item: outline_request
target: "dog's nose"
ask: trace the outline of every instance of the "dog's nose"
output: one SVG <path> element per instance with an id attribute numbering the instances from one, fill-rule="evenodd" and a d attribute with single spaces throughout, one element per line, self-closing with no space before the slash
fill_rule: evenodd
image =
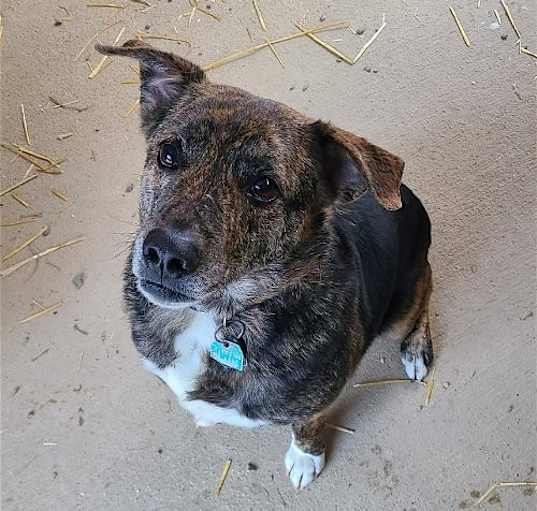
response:
<path id="1" fill-rule="evenodd" d="M 185 231 L 168 231 L 163 229 L 157 228 L 148 233 L 143 243 L 143 255 L 146 266 L 158 274 L 161 279 L 176 279 L 195 271 L 199 262 L 199 252 L 194 243 L 191 234 Z"/>

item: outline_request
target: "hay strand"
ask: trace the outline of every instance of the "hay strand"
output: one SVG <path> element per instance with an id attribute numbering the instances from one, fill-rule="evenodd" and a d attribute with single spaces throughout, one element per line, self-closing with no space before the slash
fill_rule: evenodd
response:
<path id="1" fill-rule="evenodd" d="M 123 20 L 119 20 L 109 25 L 103 29 L 92 36 L 82 48 L 76 56 L 75 55 L 74 61 L 77 61 L 84 52 L 90 45 L 99 35 L 101 35 L 114 26 L 118 25 Z"/>
<path id="2" fill-rule="evenodd" d="M 463 27 L 461 22 L 458 17 L 455 11 L 452 7 L 449 7 L 449 9 L 457 26 L 463 40 L 467 47 L 471 47 L 471 44 L 469 39 Z"/>
<path id="3" fill-rule="evenodd" d="M 203 71 L 208 71 L 222 66 L 226 64 L 243 58 L 251 55 L 269 46 L 268 42 L 264 42 L 246 49 L 234 52 L 218 60 L 203 66 Z M 292 34 L 279 38 L 270 40 L 270 43 L 274 45 L 276 44 L 285 42 L 311 34 L 331 30 L 345 28 L 349 26 L 349 22 L 339 22 L 328 25 L 318 26 L 313 28 L 305 29 L 305 31 L 296 32 Z"/>
<path id="4" fill-rule="evenodd" d="M 519 48 L 519 52 L 522 54 L 528 55 L 532 57 L 537 59 L 537 54 L 530 51 L 525 48 L 520 44 Z"/>
<path id="5" fill-rule="evenodd" d="M 2 257 L 2 262 L 4 262 L 17 254 L 36 240 L 49 230 L 49 226 L 44 226 L 36 233 L 10 250 L 7 254 Z"/>
<path id="6" fill-rule="evenodd" d="M 367 41 L 359 52 L 353 60 L 353 64 L 355 64 L 365 53 L 368 49 L 378 37 L 380 34 L 384 29 L 386 27 L 385 14 L 383 14 L 382 20 L 382 24 L 372 37 Z"/>
<path id="7" fill-rule="evenodd" d="M 138 97 L 131 105 L 125 114 L 122 114 L 122 117 L 126 118 L 127 117 L 139 107 L 140 103 L 140 99 Z"/>
<path id="8" fill-rule="evenodd" d="M 57 137 L 57 140 L 62 141 L 73 136 L 73 134 L 72 132 L 68 132 L 68 133 L 59 134 Z"/>
<path id="9" fill-rule="evenodd" d="M 23 199 L 19 196 L 14 193 L 16 192 L 12 192 L 10 195 L 11 197 L 24 207 L 29 209 L 33 209 L 30 203 L 29 203 Z"/>
<path id="10" fill-rule="evenodd" d="M 1 191 L 0 192 L 0 197 L 4 196 L 5 195 L 30 182 L 40 176 L 37 175 L 39 174 L 34 174 L 30 176 Z"/>
<path id="11" fill-rule="evenodd" d="M 69 203 L 70 201 L 64 194 L 57 190 L 51 188 L 50 191 L 52 195 L 56 197 L 62 201 L 66 203 Z"/>
<path id="12" fill-rule="evenodd" d="M 121 9 L 125 9 L 127 5 L 123 5 L 108 3 L 89 3 L 85 5 L 89 8 L 106 8 Z"/>
<path id="13" fill-rule="evenodd" d="M 436 367 L 433 367 L 430 377 L 425 383 L 426 385 L 426 389 L 425 406 L 429 406 L 430 403 L 432 398 L 435 382 L 435 377 Z"/>
<path id="14" fill-rule="evenodd" d="M 222 489 L 229 472 L 232 463 L 232 459 L 228 459 L 225 463 L 223 469 L 218 485 L 215 491 L 215 495 L 218 496 L 220 495 Z"/>
<path id="15" fill-rule="evenodd" d="M 473 507 L 477 507 L 482 503 L 497 489 L 503 487 L 537 487 L 537 481 L 500 481 L 492 484 L 485 492 L 473 505 Z"/>
<path id="16" fill-rule="evenodd" d="M 57 303 L 30 315 L 19 321 L 18 320 L 18 324 L 23 324 L 35 319 L 36 319 L 47 314 L 54 312 L 64 305 L 63 304 L 62 302 Z"/>
<path id="17" fill-rule="evenodd" d="M 295 26 L 300 30 L 305 33 L 305 35 L 311 39 L 319 45 L 340 59 L 346 62 L 351 65 L 353 64 L 353 60 L 333 46 L 326 42 L 322 40 L 313 33 L 307 33 L 306 29 L 305 29 L 299 24 L 295 22 Z"/>
<path id="18" fill-rule="evenodd" d="M 265 40 L 276 59 L 283 69 L 285 66 L 280 57 L 274 46 L 270 41 L 270 40 L 266 38 Z"/>
<path id="19" fill-rule="evenodd" d="M 107 56 L 103 56 L 97 65 L 93 70 L 88 76 L 89 79 L 94 79 L 100 73 L 103 68 L 104 65 L 107 61 L 109 57 Z M 112 46 L 116 46 L 121 38 L 123 34 L 126 29 L 126 27 L 122 27 L 122 28 L 116 37 L 113 43 L 112 42 Z"/>
<path id="20" fill-rule="evenodd" d="M 22 225 L 29 223 L 31 223 L 37 221 L 40 217 L 37 215 L 27 218 L 22 218 L 18 220 L 13 222 L 9 222 L 2 224 L 0 224 L 0 227 L 4 228 L 5 227 L 10 227 Z"/>
<path id="21" fill-rule="evenodd" d="M 252 0 L 254 9 L 255 11 L 260 24 L 263 31 L 267 32 L 267 27 L 262 13 L 260 8 L 257 2 L 257 0 Z"/>
<path id="22" fill-rule="evenodd" d="M 38 260 L 48 255 L 64 248 L 66 248 L 79 243 L 85 240 L 85 237 L 81 237 L 65 242 L 55 246 L 50 247 L 19 262 L 0 271 L 0 279 L 4 278 L 10 275 L 21 268 L 33 261 Z"/>
<path id="23" fill-rule="evenodd" d="M 22 123 L 26 140 L 28 145 L 30 146 L 31 144 L 27 121 L 26 117 L 24 104 L 21 104 L 20 107 L 21 111 Z"/>
<path id="24" fill-rule="evenodd" d="M 48 156 L 45 155 L 37 152 L 25 147 L 18 144 L 12 144 L 17 150 L 28 155 L 47 162 L 51 164 L 56 164 L 56 161 Z"/>
<path id="25" fill-rule="evenodd" d="M 305 33 L 305 35 L 337 57 L 346 62 L 352 65 L 353 62 L 351 58 L 346 55 L 333 46 L 326 42 L 322 40 L 312 33 L 306 33 L 305 29 L 299 24 L 295 22 L 295 26 Z"/>
<path id="26" fill-rule="evenodd" d="M 427 385 L 423 382 L 409 379 L 385 379 L 387 380 L 382 380 L 366 382 L 353 384 L 353 388 L 366 388 L 394 384 L 417 383 L 424 385 Z"/>
<path id="27" fill-rule="evenodd" d="M 179 44 L 185 43 L 191 46 L 191 41 L 183 39 L 173 35 L 165 34 L 146 34 L 140 32 L 136 34 L 137 39 L 144 40 L 164 40 L 176 42 Z"/>
<path id="28" fill-rule="evenodd" d="M 508 19 L 517 36 L 519 40 L 522 38 L 517 26 L 513 18 L 510 10 L 507 4 L 504 0 L 500 0 L 500 1 Z"/>
<path id="29" fill-rule="evenodd" d="M 62 164 L 64 160 L 54 161 L 47 166 L 43 165 L 38 158 L 32 156 L 30 150 L 22 148 L 22 146 L 18 146 L 15 144 L 0 144 L 0 146 L 32 164 L 41 172 L 51 174 L 59 174 L 63 173 L 58 169 L 52 170 Z"/>

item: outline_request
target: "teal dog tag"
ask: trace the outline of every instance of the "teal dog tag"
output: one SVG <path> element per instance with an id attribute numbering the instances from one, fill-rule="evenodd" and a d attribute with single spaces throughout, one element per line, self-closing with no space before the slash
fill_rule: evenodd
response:
<path id="1" fill-rule="evenodd" d="M 243 352 L 239 344 L 232 342 L 222 342 L 215 339 L 211 344 L 209 353 L 211 358 L 223 365 L 224 365 L 238 371 L 244 370 L 245 360 Z"/>

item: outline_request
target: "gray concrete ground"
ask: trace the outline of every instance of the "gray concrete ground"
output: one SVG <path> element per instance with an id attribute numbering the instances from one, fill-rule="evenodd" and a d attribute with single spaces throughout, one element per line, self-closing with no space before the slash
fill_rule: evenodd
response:
<path id="1" fill-rule="evenodd" d="M 56 510 L 203 510 L 207 509 L 452 510 L 469 508 L 494 480 L 536 480 L 535 219 L 536 124 L 535 115 L 536 58 L 518 53 L 515 34 L 498 0 L 453 2 L 473 45 L 466 48 L 445 2 L 412 0 L 352 1 L 260 1 L 271 37 L 294 32 L 293 21 L 305 19 L 307 26 L 347 19 L 364 33 L 360 36 L 344 30 L 323 34 L 323 38 L 352 55 L 371 37 L 386 12 L 387 26 L 360 62 L 351 67 L 305 38 L 277 46 L 285 68 L 266 50 L 211 72 L 210 77 L 281 101 L 360 134 L 402 156 L 406 160 L 405 179 L 425 202 L 434 224 L 432 260 L 434 271 L 433 332 L 437 355 L 435 390 L 430 405 L 424 407 L 424 389 L 412 384 L 346 391 L 335 421 L 357 431 L 332 435 L 329 462 L 321 478 L 307 491 L 294 492 L 284 475 L 283 460 L 290 433 L 281 427 L 249 432 L 225 427 L 199 430 L 175 403 L 172 394 L 142 369 L 131 343 L 121 303 L 121 272 L 125 247 L 134 228 L 138 179 L 145 153 L 136 114 L 124 116 L 137 95 L 136 88 L 119 82 L 135 78 L 128 62 L 116 60 L 92 81 L 85 60 L 95 66 L 100 58 L 90 47 L 77 62 L 74 57 L 97 31 L 118 20 L 100 39 L 110 43 L 122 26 L 127 26 L 122 41 L 147 25 L 149 33 L 175 33 L 193 40 L 192 49 L 164 41 L 154 42 L 203 64 L 251 44 L 246 28 L 257 42 L 264 38 L 250 1 L 202 1 L 199 5 L 221 16 L 221 22 L 197 12 L 190 27 L 177 15 L 188 10 L 186 1 L 151 0 L 152 9 L 127 0 L 113 0 L 127 9 L 91 8 L 75 0 L 31 1 L 11 0 L 2 5 L 2 141 L 24 143 L 19 107 L 24 102 L 33 149 L 66 159 L 61 176 L 41 176 L 18 191 L 33 209 L 24 208 L 8 195 L 2 197 L 2 224 L 39 211 L 43 217 L 32 223 L 2 229 L 2 254 L 47 224 L 51 231 L 4 265 L 60 242 L 85 235 L 86 241 L 25 267 L 2 280 L 2 509 L 13 511 Z M 396 346 L 378 344 L 373 347 L 354 377 L 356 381 L 403 376 Z M 523 488 L 501 488 L 482 504 L 482 509 L 535 510 L 535 491 Z M 508 1 L 527 48 L 537 52 L 536 4 L 528 0 Z M 23 177 L 28 165 L 2 150 L 2 189 Z M 20 326 L 17 322 L 36 309 L 33 298 L 46 305 L 63 302 L 56 315 L 43 316 Z M 227 458 L 234 462 L 220 497 L 212 495 Z M 49 95 L 64 103 L 76 99 L 83 111 L 52 107 Z M 86 282 L 77 290 L 71 279 L 82 271 Z M 52 187 L 70 198 L 66 204 L 50 193 Z M 498 10 L 503 24 L 497 26 L 492 9 Z M 68 132 L 74 135 L 60 142 L 56 136 Z"/>

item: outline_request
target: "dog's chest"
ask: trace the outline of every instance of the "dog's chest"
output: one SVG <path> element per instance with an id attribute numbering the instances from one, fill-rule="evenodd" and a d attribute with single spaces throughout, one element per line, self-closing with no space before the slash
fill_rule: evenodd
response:
<path id="1" fill-rule="evenodd" d="M 180 404 L 193 415 L 198 426 L 206 426 L 221 423 L 245 427 L 254 427 L 262 425 L 264 421 L 250 419 L 240 413 L 234 408 L 223 408 L 204 401 L 188 399 L 188 393 L 194 389 L 200 376 L 204 373 L 206 367 L 205 363 L 210 345 L 215 338 L 216 324 L 211 314 L 203 312 L 195 312 L 189 325 L 184 331 L 177 335 L 174 342 L 175 350 L 178 356 L 172 364 L 161 369 L 148 359 L 144 359 L 144 366 L 150 371 L 164 381 L 176 395 Z"/>

